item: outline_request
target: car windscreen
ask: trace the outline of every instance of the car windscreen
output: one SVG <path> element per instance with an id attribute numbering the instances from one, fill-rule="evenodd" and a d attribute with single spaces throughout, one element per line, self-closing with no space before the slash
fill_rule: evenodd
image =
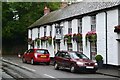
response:
<path id="1" fill-rule="evenodd" d="M 78 59 L 89 59 L 87 56 L 81 53 L 75 52 L 70 52 L 70 54 L 71 58 Z"/>
<path id="2" fill-rule="evenodd" d="M 36 50 L 36 53 L 43 54 L 49 54 L 48 50 Z"/>

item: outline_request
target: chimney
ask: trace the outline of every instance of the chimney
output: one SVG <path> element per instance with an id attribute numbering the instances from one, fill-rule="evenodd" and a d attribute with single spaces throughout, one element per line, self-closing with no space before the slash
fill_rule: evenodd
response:
<path id="1" fill-rule="evenodd" d="M 68 6 L 68 3 L 66 2 L 61 2 L 60 8 L 62 8 L 60 9 L 64 8 Z"/>
<path id="2" fill-rule="evenodd" d="M 44 15 L 48 15 L 46 14 L 50 13 L 50 9 L 46 6 L 45 5 L 44 11 Z"/>

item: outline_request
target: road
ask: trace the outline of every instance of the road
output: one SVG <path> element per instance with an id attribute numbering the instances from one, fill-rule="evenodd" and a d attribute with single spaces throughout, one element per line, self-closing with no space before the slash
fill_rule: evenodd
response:
<path id="1" fill-rule="evenodd" d="M 9 57 L 3 57 L 3 60 L 7 61 L 6 60 L 10 62 L 12 64 L 7 65 L 9 64 L 3 62 L 3 66 L 5 67 L 6 65 L 9 66 L 9 67 L 14 69 L 13 73 L 14 71 L 15 73 L 15 71 L 19 73 L 20 73 L 22 74 L 17 77 L 22 78 L 46 78 L 60 80 L 66 78 L 70 78 L 68 79 L 70 80 L 70 79 L 73 80 L 72 78 L 78 79 L 85 80 L 89 78 L 89 80 L 91 79 L 91 80 L 95 79 L 96 80 L 101 80 L 99 79 L 104 80 L 118 80 L 114 78 L 116 77 L 113 77 L 99 74 L 95 73 L 97 74 L 85 73 L 72 73 L 68 70 L 56 70 L 55 71 L 54 66 L 50 65 L 48 66 L 44 64 L 40 64 L 32 65 L 28 63 L 22 63 L 22 60 L 20 58 L 14 57 L 10 58 L 12 57 L 7 58 Z M 15 65 L 10 65 L 13 64 Z M 16 74 L 17 76 L 17 73 Z"/>

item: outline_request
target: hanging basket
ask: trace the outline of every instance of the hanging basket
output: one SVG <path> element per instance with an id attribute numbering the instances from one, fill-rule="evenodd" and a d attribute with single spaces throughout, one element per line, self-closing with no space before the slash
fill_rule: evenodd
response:
<path id="1" fill-rule="evenodd" d="M 114 27 L 114 32 L 119 33 L 120 33 L 120 25 Z"/>
<path id="2" fill-rule="evenodd" d="M 36 38 L 35 41 L 35 42 L 39 47 L 40 43 L 40 38 Z"/>
<path id="3" fill-rule="evenodd" d="M 68 42 L 66 43 L 71 43 L 72 38 L 72 34 L 66 34 L 64 37 L 64 41 Z"/>
<path id="4" fill-rule="evenodd" d="M 95 31 L 91 31 L 87 33 L 86 36 L 86 41 L 92 42 L 96 42 L 97 40 L 97 35 Z"/>
<path id="5" fill-rule="evenodd" d="M 82 43 L 82 34 L 80 33 L 76 34 L 73 34 L 73 41 L 76 41 L 78 43 Z"/>

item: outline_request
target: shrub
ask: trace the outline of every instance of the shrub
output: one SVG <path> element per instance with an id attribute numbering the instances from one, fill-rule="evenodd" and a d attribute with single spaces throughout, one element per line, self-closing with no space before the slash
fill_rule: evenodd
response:
<path id="1" fill-rule="evenodd" d="M 104 58 L 100 55 L 96 55 L 95 59 L 97 60 L 95 61 L 102 61 L 103 59 Z"/>

